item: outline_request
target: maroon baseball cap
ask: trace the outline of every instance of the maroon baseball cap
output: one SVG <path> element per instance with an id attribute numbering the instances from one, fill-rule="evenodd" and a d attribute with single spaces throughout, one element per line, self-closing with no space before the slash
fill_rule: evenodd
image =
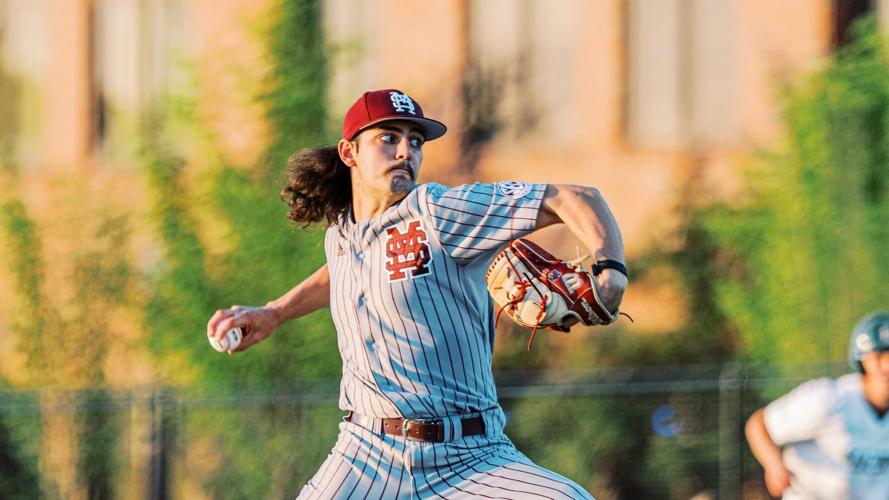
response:
<path id="1" fill-rule="evenodd" d="M 427 141 L 438 138 L 445 134 L 447 127 L 439 121 L 425 117 L 419 103 L 402 91 L 394 89 L 384 89 L 365 92 L 350 108 L 346 114 L 343 125 L 343 138 L 351 140 L 364 129 L 381 122 L 393 120 L 403 120 L 415 123 L 420 127 Z"/>

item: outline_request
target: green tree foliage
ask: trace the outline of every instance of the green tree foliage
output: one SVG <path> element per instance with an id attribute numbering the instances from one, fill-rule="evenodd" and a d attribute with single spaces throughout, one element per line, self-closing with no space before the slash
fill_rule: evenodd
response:
<path id="1" fill-rule="evenodd" d="M 259 398 L 274 396 L 277 387 L 292 387 L 296 380 L 338 376 L 340 368 L 333 327 L 325 311 L 285 324 L 273 336 L 244 354 L 223 356 L 209 348 L 204 332 L 208 320 L 215 310 L 236 304 L 260 306 L 286 292 L 325 263 L 320 228 L 307 230 L 291 227 L 286 218 L 286 207 L 279 198 L 287 157 L 299 149 L 329 140 L 325 106 L 327 80 L 319 1 L 313 0 L 281 0 L 269 17 L 276 20 L 267 35 L 271 68 L 268 85 L 260 94 L 274 137 L 262 163 L 251 166 L 221 164 L 207 172 L 200 187 L 189 181 L 188 167 L 157 142 L 147 147 L 144 162 L 153 201 L 151 220 L 160 241 L 162 257 L 156 274 L 150 277 L 152 290 L 145 318 L 153 351 L 162 365 L 164 379 L 175 384 L 187 383 L 205 394 L 223 395 L 232 390 L 251 392 Z M 202 470 L 201 481 L 210 493 L 224 498 L 255 498 L 290 495 L 312 475 L 336 435 L 336 418 L 326 411 L 308 408 L 287 408 L 269 404 L 256 407 L 188 412 L 178 423 L 189 435 L 210 438 L 223 461 L 208 475 Z M 199 221 L 214 221 L 228 240 L 225 252 L 207 247 L 206 229 Z M 305 446 L 307 433 L 312 434 L 314 446 Z M 201 123 L 191 122 L 192 132 L 200 132 Z"/>
<path id="2" fill-rule="evenodd" d="M 3 234 L 9 253 L 7 268 L 14 283 L 17 301 L 10 321 L 12 330 L 20 340 L 19 347 L 25 354 L 30 369 L 36 371 L 44 371 L 45 334 L 48 329 L 45 322 L 52 316 L 46 309 L 47 303 L 43 289 L 44 268 L 41 245 L 36 225 L 29 215 L 23 202 L 15 197 L 6 201 L 0 208 L 4 230 Z"/>
<path id="3" fill-rule="evenodd" d="M 8 263 L 16 305 L 10 318 L 11 329 L 18 340 L 17 348 L 25 355 L 29 383 L 35 387 L 60 387 L 71 388 L 100 385 L 104 382 L 103 368 L 109 347 L 114 341 L 115 330 L 111 323 L 114 312 L 129 302 L 130 267 L 128 260 L 129 223 L 125 216 L 106 214 L 102 208 L 90 215 L 96 218 L 95 224 L 84 224 L 80 244 L 71 246 L 67 268 L 71 302 L 60 306 L 55 295 L 48 293 L 46 266 L 39 228 L 21 199 L 11 195 L 0 210 L 4 240 L 8 245 Z M 81 458 L 78 469 L 82 483 L 97 498 L 111 498 L 116 477 L 112 465 L 117 449 L 115 445 L 118 431 L 100 418 L 75 421 L 78 439 L 76 445 Z M 29 483 L 28 470 L 22 470 L 22 488 Z M 62 216 L 76 219 L 81 215 L 76 209 Z M 81 403 L 88 409 L 95 401 L 89 398 Z M 3 446 L 11 446 L 15 439 L 4 439 Z M 44 492 L 51 491 L 52 485 L 43 484 Z M 23 432 L 27 427 L 17 426 L 14 430 Z M 11 448 L 10 458 L 18 453 Z M 16 483 L 8 483 L 2 487 L 12 487 Z M 6 178 L 7 182 L 14 183 L 14 178 Z M 39 433 L 29 436 L 34 439 Z"/>
<path id="4" fill-rule="evenodd" d="M 859 24 L 855 41 L 832 58 L 824 69 L 784 92 L 785 143 L 776 151 L 759 155 L 746 176 L 746 192 L 730 202 L 713 204 L 701 189 L 703 177 L 691 171 L 683 195 L 676 249 L 656 248 L 630 263 L 634 280 L 650 278 L 666 269 L 672 269 L 689 310 L 688 321 L 677 330 L 648 336 L 602 334 L 581 343 L 563 361 L 569 367 L 722 363 L 738 358 L 764 363 L 791 363 L 844 360 L 849 330 L 860 315 L 877 308 L 887 308 L 889 261 L 889 191 L 889 70 L 886 47 L 872 20 Z M 596 398 L 566 402 L 551 398 L 531 398 L 505 402 L 513 415 L 508 431 L 519 446 L 537 461 L 578 479 L 594 491 L 610 491 L 618 497 L 639 498 L 670 493 L 675 498 L 687 498 L 698 491 L 717 488 L 718 458 L 717 395 L 684 399 L 681 394 L 670 396 L 674 407 L 704 405 L 704 409 L 686 408 L 682 415 L 688 432 L 671 439 L 653 435 L 647 421 L 654 406 L 650 400 Z M 544 370 L 548 363 L 541 353 L 525 354 L 510 346 L 498 353 L 500 366 L 515 368 L 523 359 Z M 575 428 L 567 437 L 534 438 L 550 429 Z M 591 432 L 588 439 L 574 439 L 577 433 Z M 596 471 L 588 482 L 581 471 Z M 544 336 L 536 347 L 547 344 Z"/>
<path id="5" fill-rule="evenodd" d="M 157 274 L 153 278 L 153 292 L 146 317 L 153 348 L 161 359 L 173 360 L 168 372 L 191 373 L 201 384 L 211 380 L 213 384 L 287 380 L 308 376 L 332 376 L 339 372 L 330 322 L 317 314 L 287 325 L 268 341 L 250 350 L 250 354 L 224 358 L 210 349 L 203 334 L 207 321 L 214 310 L 234 304 L 262 305 L 288 290 L 323 264 L 324 258 L 320 230 L 296 230 L 286 221 L 286 208 L 278 197 L 287 157 L 299 148 L 315 144 L 327 137 L 325 109 L 326 70 L 320 26 L 320 7 L 316 1 L 281 1 L 272 17 L 278 21 L 270 30 L 269 42 L 272 67 L 270 87 L 261 95 L 275 135 L 264 162 L 249 170 L 224 164 L 208 174 L 210 206 L 197 204 L 198 190 L 185 179 L 186 165 L 157 145 L 148 146 L 144 158 L 154 206 L 151 218 L 161 243 L 163 258 Z M 210 219 L 229 229 L 230 249 L 221 256 L 207 250 L 196 212 L 202 210 L 211 212 L 200 220 Z"/>
<path id="6" fill-rule="evenodd" d="M 148 176 L 153 202 L 151 220 L 160 240 L 163 256 L 155 275 L 150 277 L 151 294 L 145 309 L 145 319 L 149 337 L 149 345 L 161 360 L 163 371 L 162 376 L 171 382 L 181 382 L 184 374 L 193 373 L 201 366 L 209 366 L 212 359 L 201 355 L 206 353 L 206 340 L 200 335 L 209 316 L 219 302 L 218 293 L 212 285 L 205 269 L 205 252 L 197 231 L 197 224 L 189 211 L 189 192 L 182 179 L 183 163 L 157 149 L 147 149 L 143 158 Z M 216 362 L 215 371 L 226 373 Z M 189 368 L 193 364 L 199 364 L 194 368 Z M 177 363 L 169 362 L 170 357 Z"/>
<path id="7" fill-rule="evenodd" d="M 887 187 L 889 180 L 889 78 L 885 46 L 872 19 L 857 24 L 856 40 L 837 54 L 830 65 L 811 78 L 786 92 L 785 111 L 787 142 L 779 152 L 763 156 L 748 173 L 748 190 L 741 203 L 708 207 L 697 214 L 718 249 L 714 259 L 722 271 L 715 289 L 718 306 L 742 334 L 745 355 L 760 362 L 799 362 L 843 359 L 847 346 L 847 334 L 857 318 L 872 309 L 887 307 L 889 262 L 889 201 Z"/>
<path id="8" fill-rule="evenodd" d="M 284 165 L 287 158 L 301 147 L 317 145 L 333 138 L 327 128 L 326 92 L 328 81 L 327 57 L 321 20 L 321 2 L 317 0 L 280 0 L 274 16 L 277 21 L 269 31 L 268 41 L 269 53 L 273 62 L 270 87 L 261 97 L 268 107 L 267 115 L 273 126 L 274 140 L 268 151 L 268 164 L 274 168 Z"/>
<path id="9" fill-rule="evenodd" d="M 21 412 L 14 414 L 8 410 L 0 411 L 0 498 L 42 498 L 41 484 L 38 469 L 38 453 L 41 419 L 28 412 Z M 0 392 L 0 397 L 6 404 L 17 404 L 23 406 L 34 403 L 28 397 L 9 392 Z M 0 391 L 7 389 L 6 385 L 0 381 Z"/>
<path id="10" fill-rule="evenodd" d="M 115 488 L 121 467 L 118 451 L 121 438 L 121 426 L 118 420 L 122 417 L 111 403 L 110 396 L 104 389 L 84 390 L 79 399 L 83 409 L 77 415 L 79 432 L 78 460 L 77 465 L 80 481 L 85 487 L 89 498 L 99 500 L 116 498 Z"/>
<path id="11" fill-rule="evenodd" d="M 113 309 L 126 304 L 131 273 L 126 253 L 129 237 L 127 217 L 96 213 L 98 223 L 83 234 L 84 243 L 70 252 L 70 280 L 73 302 L 62 309 L 46 291 L 45 265 L 39 229 L 21 199 L 11 198 L 0 209 L 4 240 L 8 242 L 9 258 L 8 267 L 13 278 L 16 306 L 11 323 L 19 341 L 18 347 L 26 356 L 31 381 L 33 385 L 78 386 L 102 383 L 102 367 L 113 332 L 110 323 Z"/>

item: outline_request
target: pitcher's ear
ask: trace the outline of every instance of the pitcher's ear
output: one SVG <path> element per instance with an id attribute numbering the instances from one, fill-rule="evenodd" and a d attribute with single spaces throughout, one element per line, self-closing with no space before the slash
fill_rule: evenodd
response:
<path id="1" fill-rule="evenodd" d="M 338 144 L 338 151 L 340 158 L 346 166 L 351 168 L 357 166 L 357 163 L 355 159 L 355 155 L 357 152 L 357 141 L 349 141 L 345 139 L 341 139 Z"/>

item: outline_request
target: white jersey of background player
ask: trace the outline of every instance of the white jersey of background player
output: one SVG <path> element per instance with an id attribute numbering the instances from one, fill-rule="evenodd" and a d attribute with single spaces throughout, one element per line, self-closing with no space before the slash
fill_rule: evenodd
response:
<path id="1" fill-rule="evenodd" d="M 597 189 L 578 186 L 514 183 L 478 184 L 449 188 L 436 184 L 416 185 L 425 141 L 441 137 L 447 129 L 439 122 L 425 117 L 418 102 L 396 89 L 365 92 L 347 112 L 338 146 L 306 149 L 290 159 L 290 184 L 282 191 L 293 223 L 327 222 L 325 245 L 327 264 L 283 296 L 262 308 L 234 307 L 217 311 L 208 323 L 208 335 L 220 338 L 230 327 L 239 326 L 246 330 L 239 352 L 266 338 L 283 322 L 330 306 L 344 367 L 339 406 L 349 413 L 331 454 L 301 493 L 300 498 L 415 498 L 420 497 L 589 498 L 589 494 L 572 481 L 534 464 L 517 450 L 502 432 L 505 419 L 497 400 L 491 372 L 491 349 L 493 345 L 493 309 L 484 284 L 484 272 L 492 256 L 516 237 L 561 221 L 588 246 L 596 260 L 624 261 L 619 228 Z M 616 312 L 627 284 L 626 274 L 612 268 L 596 276 L 596 285 L 604 304 Z"/>
<path id="2" fill-rule="evenodd" d="M 889 359 L 889 313 L 876 313 L 864 317 L 853 329 L 849 351 L 850 360 L 859 372 L 834 379 L 825 378 L 807 382 L 752 415 L 746 426 L 747 437 L 754 455 L 764 467 L 766 484 L 770 493 L 788 499 L 840 499 L 889 500 Z"/>

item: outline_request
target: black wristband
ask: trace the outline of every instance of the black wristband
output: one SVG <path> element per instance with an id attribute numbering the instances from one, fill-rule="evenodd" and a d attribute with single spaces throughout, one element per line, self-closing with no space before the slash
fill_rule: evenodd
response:
<path id="1" fill-rule="evenodd" d="M 628 271 L 625 265 L 615 260 L 606 259 L 595 262 L 592 267 L 592 275 L 598 275 L 606 269 L 612 269 L 617 271 L 623 274 L 628 278 Z"/>

